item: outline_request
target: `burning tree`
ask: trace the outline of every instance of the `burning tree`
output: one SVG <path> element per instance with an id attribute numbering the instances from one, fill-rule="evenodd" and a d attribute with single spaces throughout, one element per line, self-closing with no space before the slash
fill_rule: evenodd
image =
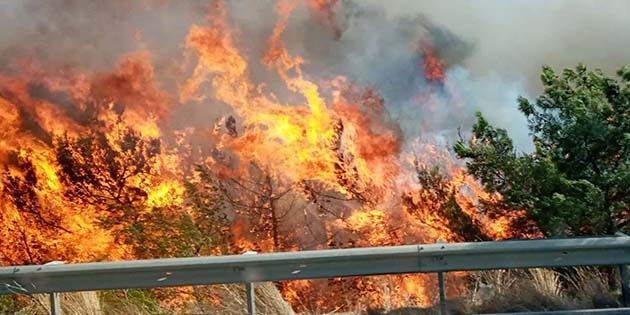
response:
<path id="1" fill-rule="evenodd" d="M 50 206 L 44 196 L 40 196 L 42 185 L 39 181 L 33 162 L 28 158 L 15 153 L 10 156 L 11 163 L 14 170 L 10 171 L 7 166 L 1 175 L 1 185 L 2 189 L 0 198 L 4 202 L 2 214 L 2 235 L 6 246 L 0 250 L 3 262 L 13 264 L 27 263 L 32 264 L 43 263 L 54 253 L 63 256 L 71 256 L 73 252 L 60 254 L 60 249 L 51 244 L 51 240 L 56 238 L 58 233 L 71 233 L 61 225 L 61 215 L 58 210 Z"/>
<path id="2" fill-rule="evenodd" d="M 232 252 L 241 252 L 246 250 L 267 251 L 273 251 L 286 250 L 295 244 L 289 242 L 291 233 L 285 223 L 288 215 L 293 213 L 293 204 L 285 205 L 284 200 L 291 191 L 291 188 L 283 188 L 274 177 L 252 164 L 248 176 L 225 178 L 218 177 L 206 166 L 200 166 L 196 169 L 200 173 L 201 182 L 212 187 L 213 191 L 220 195 L 223 205 L 218 211 L 231 214 L 234 226 L 232 230 L 235 236 Z"/>
<path id="3" fill-rule="evenodd" d="M 459 187 L 448 180 L 438 167 L 429 168 L 422 165 L 415 159 L 415 166 L 417 179 L 421 187 L 417 192 L 406 192 L 402 197 L 402 203 L 406 210 L 413 216 L 425 224 L 430 225 L 437 229 L 444 229 L 440 233 L 448 237 L 443 241 L 470 241 L 489 240 L 490 238 L 481 231 L 479 222 L 475 222 L 476 218 L 465 212 L 457 201 L 457 196 Z"/>
<path id="4" fill-rule="evenodd" d="M 62 137 L 57 140 L 56 147 L 57 160 L 60 166 L 60 177 L 66 188 L 66 195 L 79 203 L 98 208 L 100 213 L 100 223 L 108 229 L 125 230 L 140 218 L 148 195 L 144 187 L 151 171 L 152 165 L 160 149 L 160 143 L 158 139 L 144 139 L 131 129 L 122 129 L 115 133 L 113 140 L 103 133 L 97 132 L 78 138 Z"/>
<path id="5" fill-rule="evenodd" d="M 153 205 L 148 202 L 153 177 L 164 175 L 156 172 L 156 160 L 160 152 L 160 139 L 143 137 L 131 129 L 121 128 L 115 133 L 106 134 L 97 132 L 78 138 L 62 137 L 56 141 L 57 160 L 60 166 L 60 177 L 66 188 L 65 195 L 83 206 L 98 208 L 100 224 L 115 235 L 121 243 L 131 245 L 136 257 L 194 256 L 228 251 L 222 243 L 228 236 L 225 229 L 229 226 L 216 188 L 210 185 L 204 172 L 200 170 L 201 180 L 186 183 L 185 201 L 181 204 L 174 201 L 173 204 Z"/>
<path id="6" fill-rule="evenodd" d="M 107 211 L 114 212 L 125 206 L 132 206 L 134 202 L 141 201 L 147 197 L 146 192 L 139 187 L 151 170 L 151 163 L 159 151 L 159 139 L 151 139 L 146 141 L 133 131 L 128 129 L 120 132 L 117 139 L 110 141 L 103 133 L 94 133 L 85 137 L 73 139 L 65 137 L 59 139 L 57 145 L 57 159 L 61 167 L 62 181 L 68 185 L 67 194 L 89 204 L 105 206 Z M 123 213 L 114 213 L 112 221 L 122 221 L 118 219 Z"/>

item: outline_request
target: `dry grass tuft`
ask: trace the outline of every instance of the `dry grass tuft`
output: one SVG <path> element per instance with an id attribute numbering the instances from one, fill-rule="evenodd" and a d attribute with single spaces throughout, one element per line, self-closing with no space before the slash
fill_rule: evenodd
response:
<path id="1" fill-rule="evenodd" d="M 617 299 L 613 293 L 609 290 L 609 286 L 607 282 L 608 276 L 604 273 L 596 268 L 586 267 L 576 268 L 574 272 L 565 277 L 566 281 L 570 286 L 577 303 L 578 307 L 593 307 L 597 308 L 616 307 L 620 306 Z"/>
<path id="2" fill-rule="evenodd" d="M 65 315 L 104 315 L 101 310 L 101 306 L 99 298 L 96 292 L 79 292 L 77 293 L 62 293 L 60 297 L 62 309 L 62 313 Z M 32 297 L 31 303 L 19 312 L 18 315 L 46 315 L 50 314 L 50 304 L 49 295 L 45 294 L 37 294 Z"/>
<path id="3" fill-rule="evenodd" d="M 502 295 L 506 293 L 505 291 L 512 287 L 518 279 L 518 277 L 514 275 L 514 271 L 508 270 L 493 270 L 489 271 L 481 271 L 471 274 L 472 282 L 473 286 L 469 298 L 470 302 L 474 307 L 483 304 L 486 300 L 490 299 L 495 295 Z"/>
<path id="4" fill-rule="evenodd" d="M 560 299 L 564 297 L 563 289 L 561 281 L 561 275 L 557 272 L 550 269 L 545 269 L 538 268 L 534 269 L 528 269 L 529 277 L 531 278 L 532 284 L 536 291 L 548 297 Z"/>
<path id="5" fill-rule="evenodd" d="M 241 284 L 230 284 L 226 285 L 219 285 L 212 287 L 210 291 L 221 302 L 214 304 L 199 304 L 192 306 L 187 313 L 192 314 L 214 314 L 237 315 L 247 314 L 247 300 L 245 286 Z M 282 297 L 280 293 L 273 283 L 267 282 L 265 283 L 258 283 L 254 284 L 256 313 L 262 315 L 296 315 L 291 307 Z"/>
<path id="6" fill-rule="evenodd" d="M 482 313 L 493 313 L 531 311 L 564 310 L 582 308 L 591 308 L 614 307 L 618 306 L 617 298 L 610 290 L 607 281 L 607 274 L 595 268 L 577 268 L 561 271 L 550 269 L 537 269 L 506 271 L 487 271 L 475 273 L 473 277 L 474 285 L 471 291 L 470 302 L 475 312 Z"/>
<path id="7" fill-rule="evenodd" d="M 473 292 L 472 307 L 476 313 L 490 313 L 559 310 L 570 308 L 570 303 L 564 298 L 560 275 L 551 270 L 510 271 L 499 270 L 477 273 L 475 289 Z"/>

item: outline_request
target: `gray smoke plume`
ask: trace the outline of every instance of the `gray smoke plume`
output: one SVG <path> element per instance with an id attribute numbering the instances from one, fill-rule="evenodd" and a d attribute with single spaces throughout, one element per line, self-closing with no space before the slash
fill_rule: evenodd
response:
<path id="1" fill-rule="evenodd" d="M 366 0 L 361 3 L 381 7 L 390 19 L 397 20 L 402 17 L 422 14 L 474 45 L 472 52 L 464 61 L 462 67 L 453 74 L 463 86 L 469 106 L 482 111 L 492 123 L 508 129 L 519 147 L 524 150 L 532 149 L 522 115 L 516 111 L 515 97 L 519 94 L 533 99 L 542 92 L 539 79 L 541 66 L 547 64 L 560 69 L 583 63 L 592 68 L 600 68 L 610 74 L 629 62 L 627 51 L 630 47 L 630 38 L 624 35 L 630 33 L 630 20 L 626 17 L 630 9 L 630 2 L 622 0 L 603 1 L 591 0 L 518 0 L 514 1 L 484 0 L 477 1 L 457 0 L 444 1 L 436 0 L 423 1 L 405 0 L 390 1 Z"/>
<path id="2" fill-rule="evenodd" d="M 49 1 L 19 0 L 0 1 L 0 62 L 5 65 L 15 58 L 24 57 L 32 57 L 52 67 L 67 66 L 92 70 L 109 69 L 124 54 L 144 48 L 150 50 L 158 62 L 165 62 L 171 57 L 181 58 L 181 47 L 191 23 L 203 23 L 208 1 L 197 0 L 185 1 L 171 1 L 153 0 L 131 1 L 115 0 L 109 1 L 53 0 Z"/>
<path id="3" fill-rule="evenodd" d="M 579 62 L 611 72 L 628 62 L 626 50 L 630 45 L 630 23 L 626 17 L 630 5 L 628 1 L 562 0 L 552 1 L 538 0 L 505 1 L 497 0 L 467 1 L 364 0 L 360 1 L 339 0 L 333 8 L 339 34 L 331 34 L 330 28 L 322 27 L 304 5 L 295 12 L 283 37 L 290 53 L 303 55 L 308 62 L 304 68 L 308 78 L 319 83 L 343 75 L 360 86 L 373 87 L 381 93 L 392 118 L 400 124 L 408 142 L 420 137 L 451 143 L 457 135 L 457 128 L 468 131 L 474 120 L 474 112 L 479 110 L 494 124 L 508 129 L 521 150 L 532 150 L 524 119 L 517 109 L 516 98 L 520 95 L 532 98 L 541 92 L 538 80 L 541 64 L 549 64 L 558 68 L 575 66 Z M 187 75 L 180 70 L 184 40 L 191 24 L 206 24 L 205 17 L 211 1 L 198 0 L 190 1 L 146 0 L 140 1 L 9 0 L 0 2 L 0 70 L 7 70 L 13 59 L 28 56 L 54 68 L 60 65 L 92 70 L 103 70 L 111 67 L 122 54 L 142 49 L 150 50 L 157 74 L 165 88 L 176 94 L 176 84 Z M 273 9 L 275 1 L 228 1 L 228 13 L 238 36 L 237 45 L 250 61 L 254 81 L 264 82 L 280 97 L 291 98 L 276 76 L 257 61 L 267 48 L 267 39 L 278 18 Z M 175 126 L 206 125 L 211 118 L 225 114 L 225 109 L 215 106 L 189 104 L 175 111 L 172 119 Z M 428 46 L 445 65 L 444 83 L 427 80 L 423 71 L 423 46 Z"/>

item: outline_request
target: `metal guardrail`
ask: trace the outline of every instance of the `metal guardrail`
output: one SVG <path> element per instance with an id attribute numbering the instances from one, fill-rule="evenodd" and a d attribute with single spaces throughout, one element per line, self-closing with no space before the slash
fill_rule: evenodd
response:
<path id="1" fill-rule="evenodd" d="M 134 288 L 144 288 L 231 283 L 242 283 L 251 284 L 256 282 L 409 273 L 420 273 L 475 270 L 598 265 L 630 265 L 630 236 L 612 237 L 530 240 L 466 243 L 441 243 L 435 244 L 291 252 L 247 255 L 237 255 L 145 260 L 70 264 L 56 264 L 4 267 L 0 268 L 0 294 L 26 294 Z M 248 290 L 253 314 L 253 288 Z M 628 287 L 624 280 L 623 287 L 625 293 Z"/>
<path id="2" fill-rule="evenodd" d="M 577 310 L 553 311 L 529 312 L 517 313 L 520 315 L 626 315 L 630 314 L 630 308 L 611 308 L 607 309 L 599 309 Z M 483 314 L 486 315 L 509 315 L 515 313 L 495 313 L 493 314 Z"/>

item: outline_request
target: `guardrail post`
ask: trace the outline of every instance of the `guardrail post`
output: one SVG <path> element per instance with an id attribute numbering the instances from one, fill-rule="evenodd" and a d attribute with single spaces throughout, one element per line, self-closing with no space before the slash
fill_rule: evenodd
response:
<path id="1" fill-rule="evenodd" d="M 448 315 L 447 312 L 446 295 L 445 288 L 444 273 L 442 272 L 438 272 L 439 295 L 440 301 L 440 314 L 443 315 Z M 438 240 L 436 243 L 440 244 L 445 243 L 447 242 L 443 240 Z M 444 246 L 442 246 L 442 249 L 444 249 Z"/>
<path id="2" fill-rule="evenodd" d="M 50 307 L 51 315 L 61 315 L 62 313 L 60 299 L 59 293 L 51 293 L 49 294 L 50 302 Z"/>
<path id="3" fill-rule="evenodd" d="M 630 306 L 630 287 L 628 281 L 628 266 L 626 265 L 619 265 L 620 272 L 621 284 L 622 301 L 624 306 Z"/>
<path id="4" fill-rule="evenodd" d="M 447 307 L 446 300 L 445 285 L 444 276 L 443 272 L 438 272 L 439 291 L 440 303 L 440 314 L 443 315 L 447 315 Z"/>
<path id="5" fill-rule="evenodd" d="M 255 298 L 254 283 L 248 282 L 246 282 L 245 285 L 247 297 L 247 303 L 248 315 L 255 315 Z M 258 253 L 255 251 L 248 251 L 242 254 L 243 255 L 254 255 Z"/>
<path id="6" fill-rule="evenodd" d="M 622 265 L 619 265 L 621 284 L 622 302 L 625 307 L 630 306 L 630 285 L 628 282 L 628 265 Z M 616 232 L 614 235 L 617 237 L 627 237 L 629 236 L 622 232 Z"/>
<path id="7" fill-rule="evenodd" d="M 254 285 L 255 284 L 247 282 L 249 283 L 245 283 L 247 298 L 247 305 L 248 315 L 255 315 L 255 296 Z"/>

